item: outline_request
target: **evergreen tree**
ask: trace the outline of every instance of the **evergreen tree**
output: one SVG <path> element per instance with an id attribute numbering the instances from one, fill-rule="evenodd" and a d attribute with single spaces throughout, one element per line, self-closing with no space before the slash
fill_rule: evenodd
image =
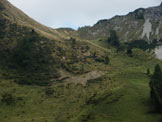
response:
<path id="1" fill-rule="evenodd" d="M 158 63 L 155 67 L 155 69 L 154 73 L 152 77 L 152 79 L 157 80 L 162 80 L 162 73 L 161 68 Z"/>
<path id="2" fill-rule="evenodd" d="M 116 33 L 116 31 L 112 30 L 110 32 L 110 36 L 109 36 L 107 41 L 109 41 L 107 42 L 113 46 L 118 47 L 120 46 L 120 43 L 118 37 Z"/>
<path id="3" fill-rule="evenodd" d="M 105 59 L 105 64 L 109 64 L 110 62 L 110 60 L 108 56 L 106 56 Z"/>
<path id="4" fill-rule="evenodd" d="M 156 107 L 158 111 L 162 112 L 162 71 L 160 66 L 159 65 L 158 63 L 155 67 L 155 69 L 154 73 L 151 78 L 150 84 L 151 90 L 151 94 L 150 95 L 152 100 Z"/>

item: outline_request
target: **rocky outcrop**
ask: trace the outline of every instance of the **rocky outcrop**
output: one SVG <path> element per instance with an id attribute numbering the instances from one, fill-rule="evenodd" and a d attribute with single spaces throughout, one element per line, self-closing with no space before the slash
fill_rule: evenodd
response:
<path id="1" fill-rule="evenodd" d="M 106 19 L 98 21 L 94 26 L 90 27 L 84 27 L 79 29 L 78 31 L 78 35 L 80 38 L 89 39 L 89 40 L 107 38 L 109 35 L 109 31 L 111 30 L 115 30 L 117 33 L 119 37 L 120 41 L 131 41 L 136 40 L 143 39 L 149 42 L 150 42 L 155 39 L 160 40 L 162 37 L 161 30 L 162 32 L 162 3 L 160 6 L 152 7 L 146 9 L 142 8 L 140 8 L 132 12 L 131 12 L 124 16 L 116 16 L 110 19 Z"/>

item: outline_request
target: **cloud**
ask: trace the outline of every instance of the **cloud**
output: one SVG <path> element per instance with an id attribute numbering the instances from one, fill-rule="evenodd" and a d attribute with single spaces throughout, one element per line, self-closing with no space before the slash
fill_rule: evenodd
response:
<path id="1" fill-rule="evenodd" d="M 30 16 L 41 23 L 54 28 L 63 27 L 70 27 L 75 28 L 87 25 L 91 25 L 95 24 L 98 20 L 102 19 L 106 19 L 110 18 L 115 15 L 122 15 L 134 10 L 140 7 L 144 7 L 155 6 L 160 4 L 161 0 L 137 0 L 132 1 L 130 0 L 9 0 L 10 2 Z"/>

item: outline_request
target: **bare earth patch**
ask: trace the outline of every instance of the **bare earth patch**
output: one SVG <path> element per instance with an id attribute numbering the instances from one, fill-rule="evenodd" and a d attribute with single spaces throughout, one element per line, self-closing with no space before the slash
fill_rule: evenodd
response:
<path id="1" fill-rule="evenodd" d="M 93 79 L 95 79 L 101 77 L 104 73 L 100 71 L 93 71 L 79 76 L 73 76 L 65 80 L 66 81 L 70 83 L 81 84 L 84 86 L 86 86 L 87 81 Z"/>

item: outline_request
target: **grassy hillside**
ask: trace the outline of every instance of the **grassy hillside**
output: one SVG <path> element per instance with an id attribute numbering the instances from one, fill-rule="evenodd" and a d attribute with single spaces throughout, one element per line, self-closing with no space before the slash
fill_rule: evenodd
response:
<path id="1" fill-rule="evenodd" d="M 158 63 L 162 65 L 161 61 L 155 59 L 154 55 L 143 51 L 139 49 L 132 49 L 132 56 L 128 56 L 125 51 L 116 52 L 116 48 L 111 46 L 105 41 L 99 41 L 96 39 L 92 41 L 69 38 L 71 36 L 77 36 L 76 31 L 69 29 L 60 29 L 54 30 L 44 26 L 31 19 L 26 15 L 6 1 L 2 0 L 0 2 L 0 75 L 0 121 L 5 122 L 77 122 L 158 122 L 162 121 L 161 115 L 156 112 L 150 101 L 150 97 L 149 78 L 146 74 L 147 69 L 149 68 L 152 74 L 154 66 Z M 109 63 L 107 58 L 111 61 Z"/>
<path id="2" fill-rule="evenodd" d="M 5 78 L 1 73 L 1 80 L 0 84 L 1 90 L 0 92 L 2 100 L 4 94 L 7 93 L 11 95 L 12 99 L 10 104 L 5 104 L 7 103 L 1 101 L 0 108 L 0 117 L 3 122 L 11 122 L 15 121 L 19 122 L 24 121 L 37 121 L 42 122 L 46 121 L 53 122 L 81 122 L 86 121 L 91 122 L 122 122 L 120 121 L 129 122 L 131 121 L 136 122 L 140 121 L 143 122 L 161 122 L 161 115 L 156 113 L 153 108 L 150 102 L 150 90 L 148 85 L 149 83 L 149 79 L 146 75 L 146 69 L 150 68 L 152 72 L 155 63 L 161 63 L 142 51 L 138 50 L 134 50 L 133 58 L 127 56 L 124 54 L 119 55 L 115 53 L 111 54 L 111 65 L 106 66 L 101 63 L 93 63 L 93 67 L 95 71 L 99 71 L 103 73 L 102 75 L 94 79 L 90 75 L 88 80 L 83 82 L 88 82 L 84 85 L 79 83 L 76 84 L 77 81 L 67 80 L 72 74 L 65 72 L 63 73 L 67 75 L 67 78 L 61 80 L 61 82 L 54 83 L 49 86 L 38 86 L 20 85 L 14 82 L 12 78 Z M 143 56 L 141 60 L 141 55 Z M 86 76 L 86 73 L 83 74 Z M 3 71 L 0 72 L 4 73 Z"/>
<path id="3" fill-rule="evenodd" d="M 15 23 L 20 25 L 25 26 L 32 28 L 33 28 L 38 32 L 44 36 L 52 39 L 58 39 L 67 38 L 67 35 L 72 34 L 68 31 L 65 33 L 61 31 L 54 29 L 51 28 L 43 25 L 34 20 L 20 10 L 11 4 L 6 0 L 0 0 L 0 4 L 1 8 L 0 6 L 1 11 L 0 12 L 3 17 L 4 18 L 9 19 L 11 23 Z"/>

